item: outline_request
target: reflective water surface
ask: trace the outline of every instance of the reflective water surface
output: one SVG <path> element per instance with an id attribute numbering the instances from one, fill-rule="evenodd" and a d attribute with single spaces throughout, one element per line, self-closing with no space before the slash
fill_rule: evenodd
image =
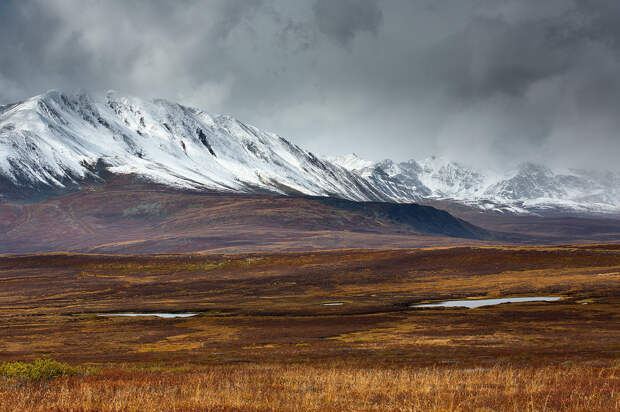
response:
<path id="1" fill-rule="evenodd" d="M 108 314 L 101 314 L 97 315 L 106 317 L 117 316 L 133 317 L 144 316 L 153 316 L 163 318 L 182 318 L 196 316 L 198 313 L 110 313 Z"/>
<path id="2" fill-rule="evenodd" d="M 517 297 L 515 298 L 503 298 L 489 299 L 467 300 L 460 300 L 446 301 L 437 303 L 413 305 L 409 306 L 413 308 L 438 307 L 457 307 L 476 308 L 478 307 L 495 305 L 505 303 L 523 302 L 544 301 L 556 301 L 562 298 L 560 297 Z"/>

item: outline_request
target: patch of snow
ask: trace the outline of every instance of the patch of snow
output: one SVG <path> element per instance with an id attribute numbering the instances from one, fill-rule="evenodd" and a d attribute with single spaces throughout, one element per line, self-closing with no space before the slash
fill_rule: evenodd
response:
<path id="1" fill-rule="evenodd" d="M 363 169 L 369 167 L 373 166 L 375 162 L 367 160 L 360 158 L 356 153 L 352 153 L 347 155 L 332 157 L 326 157 L 327 160 L 342 167 L 347 170 L 352 171 L 358 171 Z"/>

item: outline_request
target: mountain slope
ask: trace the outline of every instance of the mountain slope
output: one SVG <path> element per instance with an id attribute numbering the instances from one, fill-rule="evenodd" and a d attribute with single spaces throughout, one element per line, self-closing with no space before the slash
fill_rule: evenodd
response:
<path id="1" fill-rule="evenodd" d="M 339 248 L 374 248 L 440 246 L 459 244 L 478 244 L 485 240 L 503 240 L 503 235 L 479 228 L 436 208 L 418 205 L 375 202 L 357 202 L 332 198 L 172 191 L 163 187 L 146 184 L 126 186 L 109 183 L 90 186 L 81 191 L 40 201 L 34 204 L 19 202 L 0 202 L 0 253 L 24 253 L 62 251 L 110 253 L 173 253 L 195 251 L 305 250 Z"/>
<path id="2" fill-rule="evenodd" d="M 509 243 L 530 244 L 610 242 L 620 240 L 620 219 L 567 217 L 560 218 L 482 213 L 466 206 L 440 205 L 440 201 L 432 202 L 439 207 L 449 209 L 450 213 L 432 207 L 384 202 L 355 202 L 336 198 L 217 193 L 171 190 L 164 186 L 141 183 L 125 185 L 120 177 L 114 177 L 111 183 L 88 185 L 81 191 L 32 203 L 0 201 L 0 253 L 26 253 L 63 251 L 132 254 L 150 253 L 282 251 L 346 248 L 402 248 Z"/>
<path id="3" fill-rule="evenodd" d="M 487 210 L 516 213 L 539 213 L 565 211 L 577 212 L 620 213 L 620 173 L 598 172 L 581 170 L 553 171 L 546 167 L 530 163 L 521 164 L 517 169 L 503 174 L 485 173 L 442 158 L 433 157 L 419 161 L 412 160 L 399 163 L 388 160 L 377 162 L 369 162 L 350 155 L 345 157 L 333 158 L 331 160 L 352 172 L 371 181 L 375 188 L 389 194 L 396 200 L 407 198 L 418 200 L 450 200 Z M 406 193 L 409 189 L 414 193 Z"/>
<path id="4" fill-rule="evenodd" d="M 270 191 L 278 193 L 344 197 L 355 200 L 388 200 L 361 177 L 321 159 L 276 135 L 263 132 L 228 116 L 211 116 L 199 110 L 160 100 L 151 102 L 110 92 L 103 96 L 71 95 L 51 91 L 18 104 L 2 107 L 0 114 L 0 172 L 4 193 L 61 191 L 77 187 L 83 182 L 102 180 L 102 169 L 113 174 L 131 174 L 146 180 L 178 188 L 238 192 Z"/>

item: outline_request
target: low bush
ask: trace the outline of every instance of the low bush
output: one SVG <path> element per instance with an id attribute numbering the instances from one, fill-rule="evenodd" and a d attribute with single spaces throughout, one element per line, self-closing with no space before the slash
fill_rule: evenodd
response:
<path id="1" fill-rule="evenodd" d="M 59 377 L 75 375 L 79 373 L 79 369 L 68 364 L 45 358 L 35 359 L 32 363 L 24 362 L 7 362 L 0 364 L 0 376 L 34 381 L 47 380 Z"/>

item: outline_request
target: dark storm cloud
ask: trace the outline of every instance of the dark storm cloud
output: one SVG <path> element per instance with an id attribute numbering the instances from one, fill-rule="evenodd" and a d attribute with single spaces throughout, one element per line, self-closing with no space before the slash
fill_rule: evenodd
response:
<path id="1" fill-rule="evenodd" d="M 614 0 L 447 0 L 440 2 L 428 0 L 326 0 L 304 1 L 278 0 L 81 1 L 73 0 L 0 0 L 0 102 L 16 101 L 51 88 L 99 90 L 115 89 L 145 97 L 165 97 L 211 111 L 229 113 L 265 129 L 274 130 L 319 153 L 338 154 L 354 151 L 369 158 L 391 157 L 399 160 L 436 154 L 484 166 L 507 167 L 524 160 L 543 161 L 553 166 L 602 167 L 620 168 L 616 158 L 620 152 L 620 24 L 620 3 Z"/>
<path id="2" fill-rule="evenodd" d="M 318 27 L 321 32 L 341 43 L 346 45 L 354 38 L 357 32 L 366 31 L 376 33 L 381 22 L 382 17 L 382 13 L 375 0 L 367 0 L 363 1 L 353 0 L 341 0 L 337 1 L 329 0 L 317 0 L 313 8 Z"/>

